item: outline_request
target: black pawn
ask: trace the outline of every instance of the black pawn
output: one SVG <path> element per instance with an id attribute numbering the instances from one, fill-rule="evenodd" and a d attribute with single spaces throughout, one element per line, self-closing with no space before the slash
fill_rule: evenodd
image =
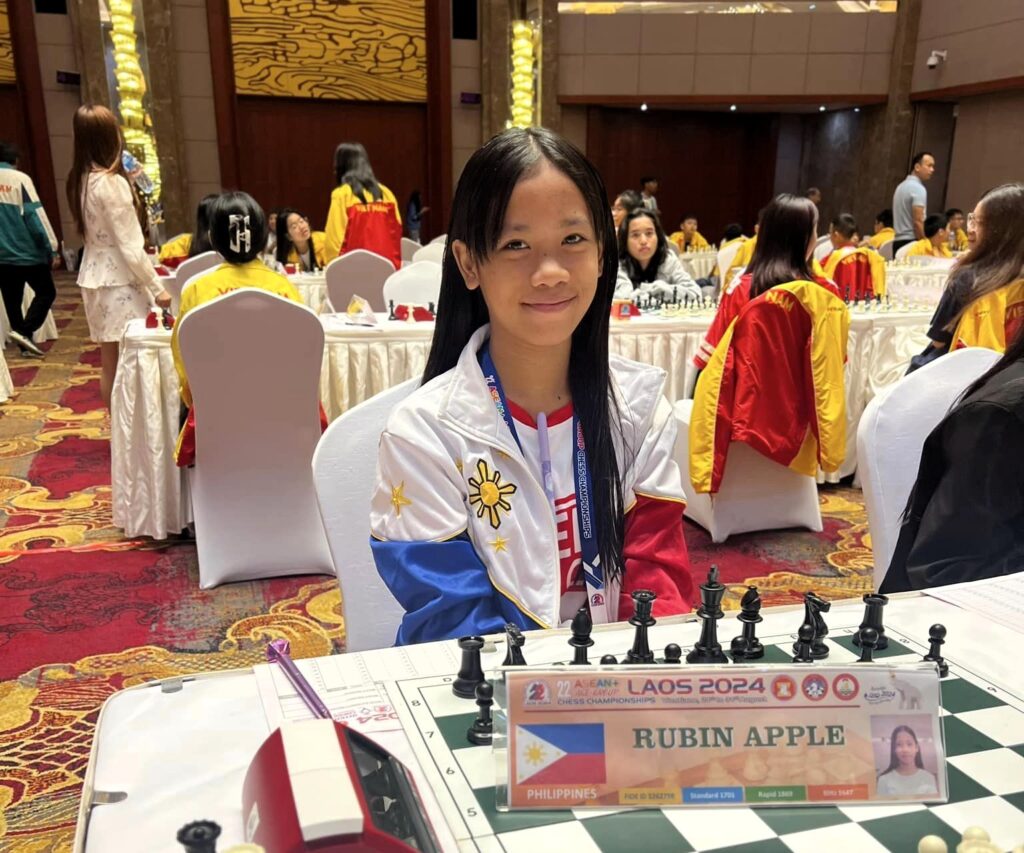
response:
<path id="1" fill-rule="evenodd" d="M 431 301 L 431 302 L 428 303 L 428 309 L 430 313 L 430 314 L 434 315 L 436 314 L 435 307 L 435 303 Z"/>
<path id="2" fill-rule="evenodd" d="M 864 662 L 869 663 L 873 662 L 873 655 L 877 647 L 879 634 L 873 627 L 867 626 L 860 631 L 860 639 L 861 655 L 858 662 Z"/>
<path id="3" fill-rule="evenodd" d="M 686 661 L 691 664 L 729 663 L 717 638 L 717 621 L 725 615 L 720 606 L 725 593 L 725 588 L 718 580 L 718 567 L 712 564 L 705 583 L 700 586 L 701 606 L 696 615 L 702 620 L 701 636 L 692 651 L 687 654 Z"/>
<path id="4" fill-rule="evenodd" d="M 582 606 L 577 612 L 571 623 L 572 635 L 568 644 L 574 648 L 574 657 L 571 663 L 575 665 L 589 665 L 587 649 L 595 644 L 591 638 L 592 626 L 592 619 L 586 606 Z"/>
<path id="5" fill-rule="evenodd" d="M 479 746 L 487 746 L 492 744 L 493 725 L 491 708 L 493 704 L 493 687 L 488 681 L 478 684 L 475 691 L 476 703 L 478 707 L 478 715 L 467 732 L 467 738 L 469 742 Z"/>
<path id="6" fill-rule="evenodd" d="M 664 659 L 666 664 L 680 664 L 682 659 L 682 652 L 680 646 L 674 643 L 671 643 L 665 646 Z"/>
<path id="7" fill-rule="evenodd" d="M 735 661 L 761 659 L 764 655 L 764 648 L 756 636 L 756 624 L 763 621 L 760 612 L 762 601 L 756 586 L 749 586 L 741 601 L 741 611 L 738 619 L 743 624 L 742 634 L 734 638 L 731 643 L 731 653 Z"/>
<path id="8" fill-rule="evenodd" d="M 888 601 L 887 596 L 879 594 L 868 594 L 863 597 L 865 604 L 865 612 L 864 619 L 852 639 L 853 645 L 860 646 L 862 634 L 865 628 L 870 627 L 875 630 L 877 639 L 876 650 L 885 650 L 888 646 L 888 639 L 885 634 L 883 620 L 883 609 Z"/>
<path id="9" fill-rule="evenodd" d="M 636 628 L 633 645 L 627 653 L 625 663 L 655 663 L 655 657 L 649 646 L 648 635 L 648 629 L 657 622 L 652 616 L 653 603 L 656 598 L 656 594 L 648 590 L 634 590 L 631 595 L 634 603 L 634 614 L 628 622 Z"/>
<path id="10" fill-rule="evenodd" d="M 186 853 L 216 853 L 216 842 L 221 833 L 221 827 L 213 821 L 204 820 L 192 822 L 186 825 L 179 830 L 176 837 L 178 842 L 184 846 Z"/>
<path id="11" fill-rule="evenodd" d="M 392 321 L 396 320 L 395 308 L 395 304 L 393 300 L 389 300 L 388 307 L 389 305 L 389 313 L 388 320 Z"/>
<path id="12" fill-rule="evenodd" d="M 527 666 L 521 647 L 525 644 L 525 638 L 520 628 L 512 623 L 508 623 L 505 627 L 507 646 L 508 651 L 505 659 L 503 663 L 506 666 Z"/>
<path id="13" fill-rule="evenodd" d="M 923 657 L 924 662 L 934 662 L 938 666 L 940 677 L 947 677 L 949 670 L 948 666 L 941 654 L 941 647 L 945 641 L 945 637 L 947 632 L 945 626 L 938 624 L 934 624 L 929 629 L 929 635 L 930 645 L 928 654 Z"/>
<path id="14" fill-rule="evenodd" d="M 814 636 L 813 626 L 806 623 L 801 625 L 798 631 L 798 640 L 795 645 L 796 653 L 792 659 L 793 663 L 813 663 L 812 649 Z"/>
<path id="15" fill-rule="evenodd" d="M 601 657 L 600 662 L 601 665 L 617 665 L 617 660 L 615 656 L 611 654 L 606 654 Z"/>
<path id="16" fill-rule="evenodd" d="M 452 685 L 453 694 L 461 698 L 470 699 L 474 698 L 477 685 L 484 681 L 484 675 L 481 662 L 481 650 L 484 644 L 483 638 L 478 636 L 467 636 L 459 639 L 458 644 L 462 652 L 462 659 L 460 669 Z"/>

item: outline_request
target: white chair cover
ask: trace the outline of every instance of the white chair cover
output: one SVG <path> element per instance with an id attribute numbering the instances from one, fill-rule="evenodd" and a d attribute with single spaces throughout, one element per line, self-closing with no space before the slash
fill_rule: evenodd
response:
<path id="1" fill-rule="evenodd" d="M 907 254 L 910 250 L 913 245 L 913 242 L 904 244 L 899 250 L 895 251 L 894 259 L 903 259 Z"/>
<path id="2" fill-rule="evenodd" d="M 375 312 L 382 312 L 384 308 L 379 296 L 384 283 L 395 271 L 393 264 L 386 258 L 368 250 L 358 249 L 349 252 L 329 262 L 325 268 L 325 272 L 328 301 L 333 312 L 345 312 L 353 295 L 358 295 L 365 298 Z"/>
<path id="3" fill-rule="evenodd" d="M 818 238 L 814 251 L 814 257 L 819 263 L 833 251 L 833 247 L 830 238 L 826 235 Z"/>
<path id="4" fill-rule="evenodd" d="M 439 262 L 427 261 L 416 261 L 392 274 L 383 285 L 383 300 L 386 307 L 393 301 L 395 305 L 410 304 L 426 306 L 432 302 L 437 305 L 441 282 L 442 268 Z"/>
<path id="5" fill-rule="evenodd" d="M 409 238 L 403 237 L 401 239 L 401 255 L 403 262 L 409 261 L 413 260 L 413 255 L 418 249 L 422 248 L 422 244 Z"/>
<path id="6" fill-rule="evenodd" d="M 14 389 L 13 383 L 3 351 L 2 347 L 0 347 L 0 403 L 6 402 L 12 396 Z"/>
<path id="7" fill-rule="evenodd" d="M 667 244 L 668 248 L 678 257 L 681 255 L 681 251 L 676 243 L 668 239 Z"/>
<path id="8" fill-rule="evenodd" d="M 737 241 L 719 250 L 717 254 L 717 265 L 720 282 L 719 287 L 720 292 L 723 292 L 729 283 L 724 280 L 724 277 L 731 266 L 742 245 L 742 242 Z"/>
<path id="9" fill-rule="evenodd" d="M 273 294 L 244 287 L 197 307 L 180 322 L 179 340 L 196 410 L 196 466 L 189 471 L 195 523 L 201 588 L 209 588 L 224 582 L 311 573 L 333 573 L 333 565 L 317 509 L 310 463 L 321 432 L 318 415 L 319 380 L 324 344 L 324 329 L 313 310 Z"/>
<path id="10" fill-rule="evenodd" d="M 440 264 L 442 263 L 446 244 L 442 242 L 433 241 L 415 252 L 412 259 L 414 262 L 425 261 L 431 261 Z"/>
<path id="11" fill-rule="evenodd" d="M 818 532 L 823 529 L 815 479 L 795 472 L 764 457 L 746 445 L 735 441 L 731 444 L 720 491 L 713 496 L 696 492 L 689 476 L 689 428 L 694 400 L 683 400 L 674 404 L 678 430 L 674 455 L 681 472 L 687 506 L 684 514 L 709 532 L 714 543 L 724 542 L 731 535 L 744 532 L 802 527 Z"/>
<path id="12" fill-rule="evenodd" d="M 434 243 L 438 243 L 445 244 L 447 240 L 447 234 L 441 234 L 434 238 L 429 242 Z"/>
<path id="13" fill-rule="evenodd" d="M 1001 357 L 994 351 L 983 348 L 966 348 L 941 357 L 886 388 L 869 402 L 861 418 L 857 432 L 858 473 L 864 496 L 874 558 L 874 588 L 878 589 L 888 569 L 898 538 L 902 515 L 917 475 L 924 441 L 946 414 L 964 389 L 993 365 Z"/>
<path id="14" fill-rule="evenodd" d="M 379 577 L 370 547 L 369 517 L 371 500 L 376 483 L 377 449 L 381 433 L 391 410 L 420 384 L 418 376 L 393 387 L 350 409 L 334 421 L 320 439 L 313 456 L 313 476 L 320 513 L 342 590 L 347 652 L 355 652 L 393 646 L 404 610 Z"/>
<path id="15" fill-rule="evenodd" d="M 223 260 L 219 253 L 211 250 L 187 259 L 178 266 L 175 276 L 159 280 L 172 297 L 171 314 L 177 318 L 180 307 L 180 296 L 187 283 L 191 278 L 209 270 L 220 264 Z"/>
<path id="16" fill-rule="evenodd" d="M 879 253 L 885 260 L 889 261 L 893 260 L 893 247 L 894 241 L 890 240 L 882 244 L 878 249 Z"/>

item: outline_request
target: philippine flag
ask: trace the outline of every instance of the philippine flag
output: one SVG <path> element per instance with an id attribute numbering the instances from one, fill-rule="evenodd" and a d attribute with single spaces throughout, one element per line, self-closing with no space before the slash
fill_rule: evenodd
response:
<path id="1" fill-rule="evenodd" d="M 516 726 L 516 783 L 545 784 L 603 784 L 606 780 L 603 724 L 536 724 Z"/>

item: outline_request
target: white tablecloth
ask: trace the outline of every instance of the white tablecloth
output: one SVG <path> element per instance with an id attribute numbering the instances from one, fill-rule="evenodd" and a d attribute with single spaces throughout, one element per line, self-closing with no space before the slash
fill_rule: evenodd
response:
<path id="1" fill-rule="evenodd" d="M 33 341 L 38 344 L 47 341 L 56 340 L 58 336 L 58 331 L 52 311 L 47 314 L 42 326 L 33 334 Z M 5 341 L 10 327 L 10 323 L 4 303 L 0 299 L 0 341 Z M 34 296 L 34 292 L 31 287 L 26 284 L 24 288 L 24 294 L 22 302 L 22 308 L 23 314 L 27 312 Z"/>
<path id="2" fill-rule="evenodd" d="M 717 251 L 703 251 L 701 252 L 685 252 L 680 254 L 680 259 L 684 266 L 694 279 L 705 278 L 711 275 L 717 260 Z"/>
<path id="3" fill-rule="evenodd" d="M 112 405 L 112 464 L 115 523 L 130 536 L 149 535 L 159 539 L 181 530 L 182 522 L 189 520 L 187 498 L 172 457 L 178 429 L 177 383 L 169 350 L 169 332 L 145 329 L 143 321 L 135 321 L 127 328 Z M 327 417 L 332 420 L 349 408 L 394 385 L 423 373 L 433 332 L 433 323 L 407 323 L 384 320 L 376 327 L 349 326 L 342 315 L 321 315 L 326 338 L 321 377 L 321 397 Z M 847 458 L 840 470 L 826 477 L 832 483 L 856 470 L 855 431 L 865 406 L 878 390 L 902 376 L 911 356 L 923 349 L 929 312 L 863 312 L 852 315 L 847 368 Z M 612 323 L 610 351 L 667 370 L 666 396 L 672 401 L 684 398 L 692 385 L 694 356 L 712 317 L 708 313 L 672 318 L 650 316 Z"/>
<path id="4" fill-rule="evenodd" d="M 886 265 L 886 288 L 890 304 L 894 302 L 905 302 L 924 307 L 934 308 L 938 303 L 949 275 L 949 270 L 890 263 Z"/>

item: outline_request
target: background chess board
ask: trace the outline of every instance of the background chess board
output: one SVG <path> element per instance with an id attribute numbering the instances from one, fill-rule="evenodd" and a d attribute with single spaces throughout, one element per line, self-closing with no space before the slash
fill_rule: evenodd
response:
<path id="1" fill-rule="evenodd" d="M 954 635 L 945 649 L 951 672 L 941 683 L 950 801 L 934 805 L 877 805 L 755 808 L 686 808 L 634 811 L 621 810 L 497 811 L 491 748 L 470 746 L 465 735 L 477 713 L 474 701 L 456 698 L 451 691 L 452 676 L 413 678 L 386 685 L 424 772 L 447 814 L 449 825 L 463 850 L 539 853 L 560 848 L 575 853 L 625 851 L 725 851 L 729 853 L 789 851 L 817 853 L 824 851 L 915 851 L 922 835 L 940 835 L 954 851 L 965 827 L 981 824 L 1004 850 L 1024 841 L 1024 697 L 991 683 L 958 664 Z M 875 661 L 887 663 L 918 662 L 928 647 L 887 626 L 890 647 L 875 654 Z M 851 642 L 857 624 L 836 624 L 826 642 L 831 654 L 822 663 L 835 665 L 857 660 L 860 651 Z M 767 654 L 759 663 L 791 664 L 794 633 L 761 636 Z M 608 652 L 622 660 L 633 635 L 621 630 L 602 637 L 596 633 L 591 661 Z M 571 649 L 548 642 L 532 648 L 527 634 L 526 660 L 533 665 L 568 661 Z M 722 620 L 719 640 L 727 648 L 738 622 Z M 652 642 L 679 641 L 659 626 L 652 631 Z M 796 627 L 800 616 L 794 611 L 789 617 Z M 856 610 L 844 608 L 847 619 Z"/>

